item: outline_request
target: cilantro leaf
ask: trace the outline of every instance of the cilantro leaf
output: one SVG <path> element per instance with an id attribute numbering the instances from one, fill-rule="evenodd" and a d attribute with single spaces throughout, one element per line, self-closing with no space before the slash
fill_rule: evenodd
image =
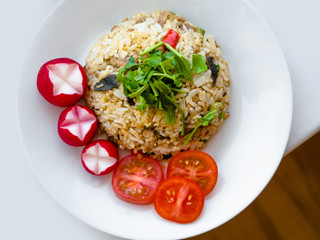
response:
<path id="1" fill-rule="evenodd" d="M 179 66 L 179 69 L 184 79 L 188 81 L 192 81 L 191 65 L 187 59 L 185 58 L 178 52 L 168 44 L 166 43 L 164 43 L 167 48 L 168 49 L 175 55 L 175 59 L 177 62 Z"/>
<path id="2" fill-rule="evenodd" d="M 164 112 L 164 119 L 166 124 L 174 124 L 176 123 L 176 119 L 175 112 L 176 111 L 168 110 Z"/>
<path id="3" fill-rule="evenodd" d="M 146 102 L 145 98 L 141 95 L 138 96 L 139 104 L 137 107 L 140 112 L 148 107 L 147 100 Z"/>
<path id="4" fill-rule="evenodd" d="M 150 52 L 150 57 L 146 58 L 140 58 L 141 60 L 142 61 L 148 64 L 154 68 L 156 68 L 159 64 L 160 66 L 161 61 L 162 61 L 161 57 L 161 53 L 160 50 L 157 50 L 155 51 L 151 53 Z"/>
<path id="5" fill-rule="evenodd" d="M 151 66 L 147 66 L 143 68 L 140 68 L 140 72 L 136 75 L 134 79 L 139 82 L 144 80 L 150 71 L 151 71 L 152 67 Z"/>

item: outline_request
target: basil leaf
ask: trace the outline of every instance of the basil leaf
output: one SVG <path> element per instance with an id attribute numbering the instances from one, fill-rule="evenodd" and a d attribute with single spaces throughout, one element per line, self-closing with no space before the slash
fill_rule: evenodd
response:
<path id="1" fill-rule="evenodd" d="M 195 73 L 195 74 L 199 74 L 199 73 L 207 71 L 208 69 L 204 59 L 202 55 L 198 54 L 193 54 L 192 57 L 192 66 Z"/>

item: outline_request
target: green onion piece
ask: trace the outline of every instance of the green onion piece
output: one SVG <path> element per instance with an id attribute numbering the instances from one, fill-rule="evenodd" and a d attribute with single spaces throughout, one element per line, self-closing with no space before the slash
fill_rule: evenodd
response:
<path id="1" fill-rule="evenodd" d="M 199 74 L 199 73 L 207 71 L 208 69 L 204 59 L 202 55 L 198 54 L 193 54 L 192 57 L 192 66 L 195 73 L 195 74 Z"/>
<path id="2" fill-rule="evenodd" d="M 197 27 L 196 26 L 195 31 L 198 32 L 204 36 L 205 34 L 205 30 L 199 27 Z"/>

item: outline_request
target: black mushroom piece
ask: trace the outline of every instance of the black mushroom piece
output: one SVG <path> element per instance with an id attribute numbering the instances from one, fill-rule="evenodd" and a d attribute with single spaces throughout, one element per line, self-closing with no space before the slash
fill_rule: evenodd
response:
<path id="1" fill-rule="evenodd" d="M 217 65 L 215 65 L 212 57 L 208 56 L 207 55 L 207 60 L 209 67 L 210 68 L 213 81 L 213 87 L 215 87 L 216 83 L 216 79 L 218 78 L 218 74 L 219 70 L 218 71 Z"/>
<path id="2" fill-rule="evenodd" d="M 109 74 L 109 75 L 102 79 L 97 83 L 94 86 L 94 91 L 105 91 L 111 89 L 115 87 L 118 87 L 119 85 L 117 81 L 117 75 L 115 74 Z"/>
<path id="3" fill-rule="evenodd" d="M 127 97 L 127 102 L 131 105 L 135 105 L 135 103 L 133 99 L 134 98 Z"/>

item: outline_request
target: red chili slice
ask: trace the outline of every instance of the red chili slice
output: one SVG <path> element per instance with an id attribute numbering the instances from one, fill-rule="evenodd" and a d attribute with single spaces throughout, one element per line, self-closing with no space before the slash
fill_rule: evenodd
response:
<path id="1" fill-rule="evenodd" d="M 180 37 L 178 33 L 171 29 L 170 29 L 166 35 L 165 36 L 163 40 L 163 42 L 165 42 L 171 46 L 173 48 L 175 48 L 178 42 Z"/>

